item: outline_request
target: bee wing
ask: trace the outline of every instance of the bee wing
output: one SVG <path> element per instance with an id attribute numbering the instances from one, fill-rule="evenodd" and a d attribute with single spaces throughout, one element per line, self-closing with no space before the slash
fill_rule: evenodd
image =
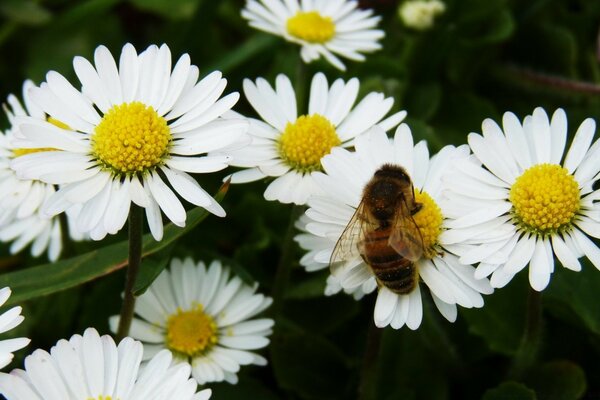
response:
<path id="1" fill-rule="evenodd" d="M 369 224 L 365 217 L 364 208 L 364 202 L 361 202 L 337 242 L 333 250 L 330 260 L 330 270 L 333 275 L 339 275 L 348 263 L 356 260 L 362 253 L 362 245 L 365 229 L 365 224 Z"/>
<path id="2" fill-rule="evenodd" d="M 401 209 L 397 213 L 392 226 L 392 232 L 389 238 L 388 244 L 397 252 L 405 258 L 413 262 L 419 260 L 423 254 L 424 250 L 423 238 L 408 206 L 404 198 L 400 205 Z"/>

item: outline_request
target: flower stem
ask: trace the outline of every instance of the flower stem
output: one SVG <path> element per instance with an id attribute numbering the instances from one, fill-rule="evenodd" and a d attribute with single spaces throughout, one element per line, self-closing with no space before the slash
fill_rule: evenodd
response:
<path id="1" fill-rule="evenodd" d="M 61 240 L 62 248 L 61 254 L 62 258 L 70 258 L 73 254 L 73 249 L 72 244 L 70 240 L 68 221 L 67 217 L 66 212 L 62 212 L 64 213 L 59 214 L 58 219 L 61 236 Z"/>
<path id="2" fill-rule="evenodd" d="M 129 254 L 124 296 L 116 338 L 118 343 L 128 335 L 133 318 L 135 302 L 135 297 L 133 293 L 133 288 L 140 268 L 142 251 L 142 237 L 143 227 L 142 208 L 132 203 L 129 215 Z"/>
<path id="3" fill-rule="evenodd" d="M 290 278 L 292 267 L 293 248 L 294 244 L 293 239 L 295 231 L 295 223 L 304 210 L 304 206 L 293 205 L 291 211 L 288 226 L 282 243 L 280 259 L 277 268 L 272 291 L 273 303 L 272 311 L 276 317 L 280 315 L 283 308 L 283 298 Z"/>
<path id="4" fill-rule="evenodd" d="M 540 345 L 542 330 L 542 301 L 541 292 L 536 291 L 530 287 L 529 288 L 527 303 L 527 311 L 524 331 L 509 373 L 509 377 L 514 378 L 522 378 L 534 363 L 538 353 Z"/>
<path id="5" fill-rule="evenodd" d="M 377 328 L 372 319 L 367 334 L 367 338 L 361 370 L 359 383 L 357 393 L 357 400 L 364 400 L 375 398 L 373 391 L 375 387 L 375 383 L 374 380 L 377 375 L 376 361 L 377 361 L 380 351 L 382 335 L 383 329 Z"/>

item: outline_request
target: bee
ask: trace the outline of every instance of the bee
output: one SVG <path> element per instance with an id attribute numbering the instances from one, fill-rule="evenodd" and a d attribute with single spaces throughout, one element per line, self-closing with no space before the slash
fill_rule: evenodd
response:
<path id="1" fill-rule="evenodd" d="M 393 292 L 401 295 L 411 293 L 418 283 L 418 272 L 414 263 L 423 256 L 424 248 L 422 235 L 413 217 L 423 206 L 415 200 L 413 184 L 405 169 L 397 165 L 385 164 L 376 171 L 363 190 L 362 199 L 353 216 L 334 247 L 330 261 L 331 274 L 337 275 L 354 266 L 359 255 L 373 272 L 379 287 L 384 286 Z"/>

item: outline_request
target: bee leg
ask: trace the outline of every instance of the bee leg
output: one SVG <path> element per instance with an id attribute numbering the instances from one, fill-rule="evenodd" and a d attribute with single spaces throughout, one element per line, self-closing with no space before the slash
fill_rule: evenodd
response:
<path id="1" fill-rule="evenodd" d="M 411 215 L 414 215 L 422 209 L 423 204 L 421 203 L 416 203 L 415 201 L 413 209 L 411 211 Z"/>

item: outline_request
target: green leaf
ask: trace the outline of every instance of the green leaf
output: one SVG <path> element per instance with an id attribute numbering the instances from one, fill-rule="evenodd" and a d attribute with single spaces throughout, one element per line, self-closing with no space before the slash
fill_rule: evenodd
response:
<path id="1" fill-rule="evenodd" d="M 198 7 L 201 0 L 131 0 L 129 1 L 139 9 L 156 13 L 168 19 L 176 20 L 179 19 L 189 19 L 193 17 Z"/>
<path id="2" fill-rule="evenodd" d="M 52 14 L 38 3 L 31 0 L 5 0 L 0 3 L 0 14 L 15 22 L 30 25 L 40 25 L 49 22 L 52 18 Z"/>
<path id="3" fill-rule="evenodd" d="M 311 273 L 310 272 L 306 278 L 290 285 L 285 294 L 285 299 L 298 299 L 319 298 L 323 297 L 326 285 L 326 280 L 329 273 L 329 269 Z"/>
<path id="4" fill-rule="evenodd" d="M 165 250 L 158 253 L 158 254 L 147 257 L 143 260 L 143 266 L 140 270 L 133 288 L 133 292 L 135 296 L 141 296 L 167 266 L 171 258 L 171 252 L 169 248 Z"/>
<path id="5" fill-rule="evenodd" d="M 489 19 L 483 20 L 475 25 L 462 27 L 460 34 L 462 38 L 461 43 L 465 45 L 472 46 L 488 45 L 505 41 L 512 35 L 515 29 L 515 21 L 509 10 L 503 10 Z"/>
<path id="6" fill-rule="evenodd" d="M 537 398 L 534 391 L 530 389 L 526 386 L 520 383 L 514 382 L 505 382 L 501 384 L 497 387 L 493 389 L 486 391 L 482 398 L 482 400 L 534 400 Z"/>
<path id="7" fill-rule="evenodd" d="M 580 398 L 585 393 L 587 385 L 584 371 L 575 363 L 565 360 L 560 360 L 547 363 L 543 365 L 532 374 L 528 380 L 528 384 L 533 388 L 540 399 L 549 400 L 575 400 Z"/>
<path id="8" fill-rule="evenodd" d="M 581 324 L 597 334 L 600 334 L 600 303 L 598 300 L 598 288 L 600 288 L 600 275 L 596 269 L 586 260 L 582 260 L 583 268 L 581 272 L 574 272 L 558 267 L 549 286 L 544 293 L 545 298 L 548 302 L 549 309 L 553 314 L 566 321 Z"/>
<path id="9" fill-rule="evenodd" d="M 272 49 L 278 40 L 278 38 L 272 35 L 262 34 L 258 34 L 253 36 L 242 44 L 232 51 L 228 52 L 226 56 L 208 68 L 206 70 L 218 70 L 222 72 L 227 72 L 243 64 L 256 57 L 260 54 L 268 50 Z"/>
<path id="10" fill-rule="evenodd" d="M 479 336 L 486 342 L 490 349 L 506 355 L 514 355 L 519 346 L 524 327 L 528 287 L 527 274 L 518 274 L 508 286 L 485 298 L 485 305 L 483 309 L 461 309 L 461 312 L 468 324 L 471 332 Z"/>
<path id="11" fill-rule="evenodd" d="M 0 287 L 10 286 L 14 293 L 7 302 L 7 306 L 33 298 L 64 290 L 109 274 L 126 266 L 128 254 L 128 241 L 122 241 L 72 258 L 38 266 L 6 274 L 0 276 Z M 195 208 L 187 213 L 187 220 L 186 227 L 182 229 L 171 223 L 165 226 L 163 239 L 157 243 L 150 234 L 144 235 L 143 246 L 143 257 L 147 257 L 164 249 L 177 239 L 191 230 L 210 214 L 203 208 Z M 228 190 L 228 182 L 221 187 L 214 199 L 220 202 Z"/>
<path id="12" fill-rule="evenodd" d="M 427 120 L 431 118 L 438 109 L 441 99 L 442 90 L 440 84 L 436 82 L 430 82 L 414 86 L 409 89 L 410 96 L 407 99 L 406 108 L 410 116 Z"/>

